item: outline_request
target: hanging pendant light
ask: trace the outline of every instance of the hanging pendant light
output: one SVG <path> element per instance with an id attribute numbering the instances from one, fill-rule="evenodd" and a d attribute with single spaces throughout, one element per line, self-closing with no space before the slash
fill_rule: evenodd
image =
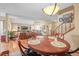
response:
<path id="1" fill-rule="evenodd" d="M 52 5 L 51 5 L 47 7 L 43 8 L 43 12 L 48 15 L 51 15 L 49 16 L 56 14 L 59 10 L 59 6 L 58 8 L 57 4 L 56 2 L 54 6 Z"/>

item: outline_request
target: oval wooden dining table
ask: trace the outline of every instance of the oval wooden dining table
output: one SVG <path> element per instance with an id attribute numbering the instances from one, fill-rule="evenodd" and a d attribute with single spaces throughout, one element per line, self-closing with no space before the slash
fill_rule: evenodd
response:
<path id="1" fill-rule="evenodd" d="M 69 48 L 70 48 L 70 44 L 66 41 L 62 39 L 57 40 L 66 44 L 66 47 L 61 48 L 57 47 L 54 46 L 49 43 L 54 41 L 54 40 L 46 38 L 43 38 L 45 39 L 41 41 L 40 44 L 36 45 L 28 44 L 30 48 L 34 51 L 43 55 L 47 55 L 45 56 L 52 55 L 56 55 L 61 56 L 65 53 L 68 52 Z"/>

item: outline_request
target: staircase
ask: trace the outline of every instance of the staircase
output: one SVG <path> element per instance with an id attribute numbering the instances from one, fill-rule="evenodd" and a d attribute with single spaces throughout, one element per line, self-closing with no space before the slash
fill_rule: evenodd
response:
<path id="1" fill-rule="evenodd" d="M 53 31 L 53 34 L 58 33 L 64 34 L 63 35 L 63 36 L 71 31 L 75 29 L 75 27 L 73 23 L 62 23 L 56 27 Z"/>

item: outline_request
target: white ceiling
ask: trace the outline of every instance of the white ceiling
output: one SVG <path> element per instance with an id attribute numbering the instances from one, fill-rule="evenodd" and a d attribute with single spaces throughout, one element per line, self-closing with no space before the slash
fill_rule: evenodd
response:
<path id="1" fill-rule="evenodd" d="M 0 12 L 5 12 L 9 14 L 10 15 L 21 17 L 26 19 L 37 20 L 53 20 L 57 19 L 57 15 L 49 16 L 44 14 L 42 10 L 42 8 L 43 8 L 50 5 L 49 3 L 0 3 Z M 60 10 L 70 6 L 73 4 L 69 3 L 71 4 L 67 3 L 58 3 L 58 5 L 60 8 Z M 54 5 L 54 4 L 55 3 L 51 4 Z"/>

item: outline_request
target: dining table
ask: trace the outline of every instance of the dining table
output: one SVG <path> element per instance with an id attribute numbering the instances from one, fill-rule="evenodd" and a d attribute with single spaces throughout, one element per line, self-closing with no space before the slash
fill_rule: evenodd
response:
<path id="1" fill-rule="evenodd" d="M 52 45 L 51 42 L 52 42 L 56 41 L 53 39 L 49 39 L 47 36 L 42 39 L 44 40 L 40 40 L 40 43 L 35 45 L 31 44 L 28 43 L 28 46 L 34 51 L 42 55 L 48 56 L 51 55 L 56 55 L 61 56 L 65 54 L 65 53 L 69 51 L 70 47 L 70 45 L 66 40 L 62 39 L 57 39 L 58 42 L 61 42 L 65 44 L 65 47 L 57 47 Z"/>

